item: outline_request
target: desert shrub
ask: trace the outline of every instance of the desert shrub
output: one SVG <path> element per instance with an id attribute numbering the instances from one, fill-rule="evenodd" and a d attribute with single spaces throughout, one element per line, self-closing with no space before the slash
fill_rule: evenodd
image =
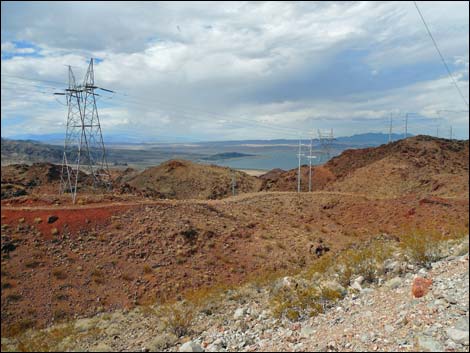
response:
<path id="1" fill-rule="evenodd" d="M 12 284 L 8 282 L 2 282 L 1 285 L 1 289 L 7 289 L 12 288 Z"/>
<path id="2" fill-rule="evenodd" d="M 307 316 L 313 317 L 323 312 L 323 307 L 321 301 L 321 292 L 318 288 L 301 283 L 295 285 L 285 286 L 278 290 L 270 299 L 271 311 L 275 317 L 284 317 L 292 321 L 296 321 L 302 317 Z"/>
<path id="3" fill-rule="evenodd" d="M 193 228 L 188 228 L 190 229 L 185 230 L 180 233 L 186 240 L 191 242 L 197 239 L 198 233 L 198 231 L 197 230 Z"/>
<path id="4" fill-rule="evenodd" d="M 195 310 L 193 305 L 187 302 L 180 302 L 178 303 L 168 303 L 159 307 L 156 312 L 161 318 L 164 323 L 166 328 L 168 329 L 177 336 L 180 337 L 187 335 L 190 331 L 193 322 L 194 314 Z"/>
<path id="5" fill-rule="evenodd" d="M 132 281 L 134 278 L 131 274 L 127 273 L 123 273 L 121 276 L 122 279 L 126 281 Z"/>
<path id="6" fill-rule="evenodd" d="M 324 302 L 326 304 L 330 302 L 335 302 L 342 298 L 342 297 L 341 293 L 337 290 L 327 287 L 322 287 L 320 296 L 321 298 Z"/>
<path id="7" fill-rule="evenodd" d="M 145 266 L 144 264 L 143 271 L 144 273 L 148 274 L 153 272 L 151 266 L 150 267 L 147 263 Z"/>
<path id="8" fill-rule="evenodd" d="M 54 298 L 59 301 L 64 301 L 69 299 L 69 295 L 61 293 L 59 293 L 55 295 Z"/>
<path id="9" fill-rule="evenodd" d="M 62 351 L 67 348 L 64 345 L 64 339 L 69 337 L 76 341 L 88 337 L 95 337 L 99 334 L 101 330 L 96 328 L 79 334 L 75 329 L 73 324 L 69 323 L 67 324 L 62 324 L 47 330 L 41 330 L 22 335 L 16 337 L 17 344 L 16 351 L 27 352 L 39 352 L 58 351 Z M 31 327 L 31 324 L 27 324 Z"/>
<path id="10" fill-rule="evenodd" d="M 92 271 L 91 275 L 92 279 L 95 283 L 100 284 L 104 283 L 104 276 L 103 272 L 97 269 L 96 269 Z"/>
<path id="11" fill-rule="evenodd" d="M 58 279 L 65 279 L 67 278 L 67 274 L 63 271 L 59 269 L 54 269 L 52 272 L 53 276 Z"/>
<path id="12" fill-rule="evenodd" d="M 385 260 L 391 256 L 393 247 L 389 243 L 382 241 L 376 240 L 360 248 L 349 249 L 342 252 L 336 259 L 336 267 L 340 284 L 344 286 L 349 285 L 352 277 L 362 275 L 366 281 L 371 283 L 376 280 L 379 270 Z"/>
<path id="13" fill-rule="evenodd" d="M 441 256 L 441 251 L 438 243 L 444 239 L 441 233 L 425 230 L 420 230 L 416 229 L 405 233 L 400 236 L 400 244 L 408 258 L 412 261 L 424 266 L 429 266 L 431 262 L 438 260 Z"/>
<path id="14" fill-rule="evenodd" d="M 62 309 L 58 308 L 53 311 L 53 314 L 54 320 L 59 321 L 60 321 L 64 320 L 67 316 L 67 312 Z"/>
<path id="15" fill-rule="evenodd" d="M 17 293 L 12 293 L 6 296 L 7 301 L 14 302 L 16 302 L 22 299 L 22 295 L 21 295 Z"/>
<path id="16" fill-rule="evenodd" d="M 2 337 L 9 337 L 16 336 L 31 328 L 35 326 L 36 322 L 36 321 L 28 319 L 21 319 L 10 325 L 3 325 L 2 323 Z"/>
<path id="17" fill-rule="evenodd" d="M 324 255 L 318 259 L 310 266 L 306 272 L 306 277 L 310 277 L 316 273 L 322 275 L 326 273 L 331 269 L 332 269 L 335 263 L 333 256 L 331 252 Z"/>
<path id="18" fill-rule="evenodd" d="M 28 268 L 36 268 L 40 266 L 41 264 L 41 262 L 33 260 L 30 260 L 26 262 L 25 265 Z"/>

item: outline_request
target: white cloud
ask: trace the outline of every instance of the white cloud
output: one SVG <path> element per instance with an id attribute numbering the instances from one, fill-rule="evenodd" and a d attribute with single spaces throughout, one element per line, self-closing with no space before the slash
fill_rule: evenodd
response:
<path id="1" fill-rule="evenodd" d="M 126 129 L 141 134 L 208 136 L 232 138 L 265 136 L 274 137 L 291 134 L 294 129 L 310 128 L 312 118 L 323 127 L 334 125 L 344 134 L 371 128 L 370 121 L 384 119 L 393 111 L 411 111 L 426 114 L 445 108 L 461 109 L 462 103 L 449 80 L 412 3 L 386 2 L 292 3 L 288 2 L 204 4 L 178 3 L 155 3 L 109 4 L 95 3 L 2 4 L 2 52 L 33 48 L 16 48 L 12 41 L 20 40 L 32 43 L 40 49 L 41 57 L 15 57 L 2 61 L 2 74 L 63 82 L 67 79 L 66 63 L 72 65 L 79 81 L 83 78 L 89 55 L 103 59 L 95 67 L 96 83 L 119 92 L 101 110 L 104 133 Z M 468 55 L 464 43 L 468 43 L 468 3 L 426 3 L 419 3 L 443 52 L 459 79 L 462 91 L 468 92 Z M 45 110 L 61 121 L 65 119 L 65 108 L 57 104 L 44 107 L 44 93 L 20 97 L 4 89 L 17 82 L 16 93 L 26 88 L 35 91 L 32 82 L 11 78 L 8 84 L 2 75 L 2 121 L 15 115 L 27 117 L 47 133 L 56 126 L 37 119 L 36 110 Z M 448 118 L 463 126 L 462 116 Z M 286 129 L 263 128 L 266 123 Z"/>

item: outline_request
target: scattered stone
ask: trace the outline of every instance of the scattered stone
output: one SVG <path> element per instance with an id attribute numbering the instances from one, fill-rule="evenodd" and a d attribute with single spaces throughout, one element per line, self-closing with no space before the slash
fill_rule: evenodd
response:
<path id="1" fill-rule="evenodd" d="M 55 228 L 52 228 L 50 232 L 51 232 L 51 235 L 57 235 L 59 233 L 57 228 L 53 227 Z"/>
<path id="2" fill-rule="evenodd" d="M 347 294 L 347 292 L 345 288 L 342 285 L 335 281 L 331 281 L 324 281 L 321 285 L 322 288 L 327 288 L 333 290 L 337 292 L 343 297 Z"/>
<path id="3" fill-rule="evenodd" d="M 453 341 L 457 343 L 469 346 L 469 331 L 467 330 L 463 330 L 455 328 L 450 328 L 446 330 L 446 332 L 449 338 Z"/>
<path id="4" fill-rule="evenodd" d="M 358 285 L 362 285 L 364 281 L 364 277 L 362 276 L 357 277 L 354 281 L 354 282 L 360 284 Z"/>
<path id="5" fill-rule="evenodd" d="M 19 218 L 18 220 L 18 224 L 19 222 L 20 224 L 25 222 L 25 218 Z"/>
<path id="6" fill-rule="evenodd" d="M 58 220 L 58 216 L 52 215 L 53 216 L 49 216 L 47 220 L 47 223 L 51 224 Z"/>
<path id="7" fill-rule="evenodd" d="M 35 219 L 34 217 L 34 223 L 38 224 L 42 222 L 42 219 L 40 217 L 36 217 Z"/>
<path id="8" fill-rule="evenodd" d="M 235 312 L 233 317 L 234 317 L 235 320 L 237 320 L 241 318 L 245 315 L 246 311 L 246 309 L 244 308 L 238 308 Z"/>
<path id="9" fill-rule="evenodd" d="M 2 240 L 1 251 L 4 253 L 8 253 L 13 251 L 15 250 L 17 246 L 11 241 L 3 241 L 3 238 Z"/>
<path id="10" fill-rule="evenodd" d="M 161 352 L 162 350 L 167 348 L 177 343 L 178 339 L 176 335 L 169 333 L 163 333 L 158 335 L 150 341 L 147 345 L 147 346 L 151 352 Z"/>
<path id="11" fill-rule="evenodd" d="M 95 327 L 95 323 L 94 320 L 86 318 L 82 319 L 80 319 L 75 322 L 75 328 L 78 332 L 82 332 L 90 330 L 93 327 Z"/>
<path id="12" fill-rule="evenodd" d="M 361 291 L 363 290 L 361 284 L 355 281 L 351 284 L 350 288 L 351 287 L 353 289 L 358 290 L 356 291 Z"/>
<path id="13" fill-rule="evenodd" d="M 100 343 L 93 347 L 92 347 L 91 351 L 96 352 L 114 352 L 115 350 L 113 349 L 108 345 L 104 343 Z"/>
<path id="14" fill-rule="evenodd" d="M 443 346 L 437 341 L 434 338 L 426 336 L 419 336 L 418 339 L 418 346 L 424 350 L 425 351 L 434 352 L 443 351 Z"/>
<path id="15" fill-rule="evenodd" d="M 399 277 L 395 277 L 385 282 L 385 286 L 386 286 L 392 289 L 396 289 L 401 285 L 402 281 L 403 280 Z"/>
<path id="16" fill-rule="evenodd" d="M 315 331 L 312 327 L 308 326 L 303 326 L 300 332 L 300 335 L 303 337 L 310 337 Z"/>

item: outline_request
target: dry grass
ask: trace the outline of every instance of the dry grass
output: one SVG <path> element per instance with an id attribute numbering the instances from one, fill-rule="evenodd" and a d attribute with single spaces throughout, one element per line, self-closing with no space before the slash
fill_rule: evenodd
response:
<path id="1" fill-rule="evenodd" d="M 63 270 L 59 269 L 54 269 L 52 272 L 53 276 L 58 279 L 62 280 L 67 278 L 67 275 Z"/>
<path id="2" fill-rule="evenodd" d="M 104 273 L 101 271 L 97 269 L 96 269 L 91 272 L 91 277 L 94 282 L 98 284 L 102 284 L 105 282 L 104 277 Z"/>
<path id="3" fill-rule="evenodd" d="M 129 282 L 134 280 L 134 276 L 133 278 L 132 274 L 128 273 L 123 273 L 121 276 L 122 279 Z"/>
<path id="4" fill-rule="evenodd" d="M 285 317 L 292 321 L 300 319 L 302 315 L 315 316 L 322 312 L 323 312 L 323 307 L 320 301 L 321 297 L 321 291 L 315 287 L 306 285 L 304 282 L 293 286 L 286 286 L 280 289 L 270 300 L 271 311 L 275 317 Z"/>
<path id="5" fill-rule="evenodd" d="M 190 333 L 191 328 L 193 321 L 195 313 L 195 309 L 192 303 L 186 302 L 181 302 L 177 303 L 168 303 L 159 307 L 156 312 L 162 319 L 167 329 L 168 329 L 178 337 L 184 336 Z"/>
<path id="6" fill-rule="evenodd" d="M 94 328 L 85 332 L 77 332 L 72 323 L 62 324 L 48 330 L 43 330 L 25 333 L 25 328 L 21 331 L 19 336 L 16 337 L 17 345 L 16 343 L 15 351 L 28 352 L 42 352 L 63 351 L 67 349 L 67 346 L 63 343 L 67 337 L 68 342 L 82 340 L 87 337 L 96 337 L 100 334 L 101 330 L 97 328 Z M 32 323 L 24 323 L 23 326 L 28 328 L 32 327 Z"/>
<path id="7" fill-rule="evenodd" d="M 145 266 L 144 264 L 143 271 L 145 274 L 149 274 L 153 272 L 153 271 L 150 265 L 146 264 Z"/>

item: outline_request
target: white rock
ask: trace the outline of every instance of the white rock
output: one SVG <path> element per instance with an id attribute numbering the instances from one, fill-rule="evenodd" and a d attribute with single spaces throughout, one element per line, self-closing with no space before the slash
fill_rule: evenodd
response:
<path id="1" fill-rule="evenodd" d="M 199 343 L 192 341 L 190 341 L 185 343 L 179 348 L 179 352 L 204 352 L 204 350 L 200 345 Z"/>
<path id="2" fill-rule="evenodd" d="M 358 277 L 353 281 L 359 284 L 359 285 L 363 285 L 362 284 L 364 281 L 364 277 L 362 276 L 360 276 Z"/>
<path id="3" fill-rule="evenodd" d="M 451 328 L 446 330 L 447 334 L 451 340 L 455 342 L 460 344 L 469 345 L 469 332 L 454 328 Z"/>
<path id="4" fill-rule="evenodd" d="M 353 289 L 357 290 L 358 291 L 362 291 L 362 289 L 361 284 L 355 281 L 350 285 L 352 286 L 349 286 Z"/>
<path id="5" fill-rule="evenodd" d="M 300 332 L 300 335 L 303 337 L 310 337 L 315 331 L 312 327 L 308 326 L 303 326 Z"/>
<path id="6" fill-rule="evenodd" d="M 433 338 L 424 336 L 419 336 L 418 339 L 418 344 L 423 350 L 432 352 L 443 351 L 443 348 L 441 344 Z"/>
<path id="7" fill-rule="evenodd" d="M 235 312 L 233 317 L 234 317 L 235 320 L 242 318 L 245 314 L 246 310 L 245 308 L 237 308 Z"/>

